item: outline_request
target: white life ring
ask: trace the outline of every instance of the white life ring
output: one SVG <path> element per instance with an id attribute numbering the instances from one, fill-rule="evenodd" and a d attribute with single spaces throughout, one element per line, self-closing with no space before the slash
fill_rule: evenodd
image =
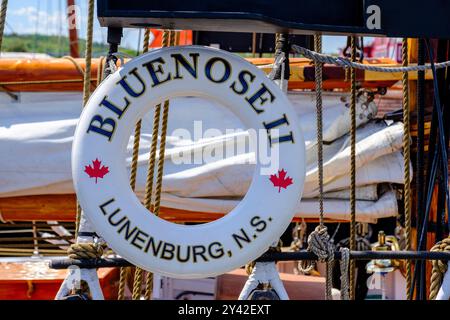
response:
<path id="1" fill-rule="evenodd" d="M 177 278 L 200 278 L 225 273 L 259 257 L 284 232 L 294 215 L 294 209 L 300 200 L 305 176 L 304 142 L 297 116 L 285 94 L 260 70 L 237 55 L 211 48 L 198 46 L 164 48 L 148 53 L 132 60 L 104 80 L 92 95 L 82 114 L 75 133 L 72 154 L 72 173 L 76 192 L 82 209 L 96 230 L 119 255 L 145 270 Z M 152 214 L 143 206 L 130 187 L 126 159 L 126 148 L 137 121 L 152 107 L 168 99 L 182 96 L 201 96 L 217 101 L 235 113 L 248 128 L 264 130 L 263 139 L 269 139 L 271 144 L 266 143 L 267 152 L 279 149 L 279 164 L 270 175 L 261 175 L 262 163 L 257 159 L 253 180 L 246 195 L 237 207 L 224 217 L 209 223 L 191 226 L 180 225 L 168 222 Z"/>

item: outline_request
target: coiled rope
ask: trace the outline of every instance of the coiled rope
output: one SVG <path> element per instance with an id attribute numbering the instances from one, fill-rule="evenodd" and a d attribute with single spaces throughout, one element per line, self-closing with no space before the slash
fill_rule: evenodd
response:
<path id="1" fill-rule="evenodd" d="M 100 258 L 103 254 L 103 248 L 101 245 L 94 243 L 75 243 L 70 246 L 67 252 L 70 259 L 95 259 Z"/>
<path id="2" fill-rule="evenodd" d="M 447 271 L 448 267 L 448 261 L 438 260 L 432 260 L 432 273 L 430 283 L 430 290 L 429 299 L 434 300 L 438 293 L 442 284 L 444 275 Z M 450 237 L 442 240 L 435 244 L 431 249 L 432 252 L 450 252 Z"/>
<path id="3" fill-rule="evenodd" d="M 421 71 L 425 71 L 431 69 L 431 64 L 419 65 L 414 65 L 398 67 L 382 67 L 366 64 L 355 62 L 343 57 L 336 57 L 316 52 L 310 50 L 297 45 L 292 45 L 292 49 L 297 53 L 301 54 L 305 57 L 322 63 L 329 64 L 333 64 L 341 67 L 348 68 L 352 68 L 369 71 L 382 72 L 384 73 L 389 72 L 404 72 Z M 450 66 L 450 61 L 444 61 L 446 62 L 436 63 L 435 65 L 436 69 L 446 68 Z"/>

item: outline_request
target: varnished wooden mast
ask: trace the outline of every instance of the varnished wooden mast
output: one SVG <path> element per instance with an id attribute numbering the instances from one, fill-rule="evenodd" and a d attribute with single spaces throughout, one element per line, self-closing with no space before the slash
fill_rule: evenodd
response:
<path id="1" fill-rule="evenodd" d="M 70 52 L 70 56 L 77 58 L 79 57 L 79 47 L 78 42 L 77 23 L 76 25 L 77 19 L 75 7 L 75 0 L 67 0 L 67 12 L 68 20 L 69 40 Z"/>

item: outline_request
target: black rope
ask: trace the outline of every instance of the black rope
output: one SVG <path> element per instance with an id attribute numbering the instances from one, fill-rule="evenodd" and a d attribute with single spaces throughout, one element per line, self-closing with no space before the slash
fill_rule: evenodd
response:
<path id="1" fill-rule="evenodd" d="M 446 212 L 445 208 L 450 206 L 449 200 L 450 200 L 448 188 L 448 162 L 445 163 L 442 163 L 441 171 L 439 175 L 438 201 L 437 206 L 437 224 L 441 227 L 437 229 L 436 236 L 436 241 L 440 241 L 445 237 L 444 233 L 444 229 L 446 225 L 445 216 L 446 218 Z M 440 134 L 442 149 L 445 154 L 445 158 L 448 161 L 448 140 L 449 134 L 448 129 L 449 111 L 446 106 L 448 103 L 448 96 L 445 91 L 447 82 L 446 81 L 446 76 L 447 68 L 436 70 L 436 75 L 438 87 L 438 93 L 441 93 L 439 98 L 442 114 L 441 121 Z M 437 61 L 442 61 L 447 59 L 447 40 L 438 40 Z"/>
<path id="2" fill-rule="evenodd" d="M 428 171 L 427 178 L 429 177 L 426 192 L 427 195 L 424 214 L 419 235 L 418 249 L 423 248 L 426 244 L 426 236 L 428 229 L 428 220 L 431 206 L 431 202 L 438 170 L 440 164 L 444 186 L 447 208 L 450 208 L 449 203 L 450 200 L 448 186 L 448 169 L 447 146 L 445 142 L 445 138 L 442 107 L 439 92 L 437 74 L 434 62 L 434 50 L 428 38 L 425 42 L 427 47 L 430 60 L 431 68 L 433 75 L 434 99 L 433 117 L 438 123 L 437 129 L 438 131 L 436 145 L 431 163 L 431 170 Z M 418 276 L 420 268 L 416 268 L 413 278 L 413 284 L 411 287 L 411 294 L 414 289 Z M 430 149 L 434 147 L 433 137 L 430 135 Z M 424 270 L 422 270 L 420 277 L 423 277 Z M 418 299 L 422 295 L 419 290 Z"/>
<path id="3" fill-rule="evenodd" d="M 431 68 L 433 74 L 434 96 L 435 94 L 434 105 L 437 111 L 437 115 L 439 132 L 439 144 L 441 155 L 442 175 L 445 191 L 447 208 L 450 208 L 450 202 L 448 183 L 448 160 L 447 151 L 448 147 L 445 140 L 446 133 L 445 133 L 443 121 L 443 113 L 441 101 L 439 92 L 439 88 L 436 69 L 435 67 L 433 58 L 430 58 Z M 429 52 L 430 57 L 434 57 L 434 51 L 431 45 L 429 39 L 426 42 Z M 448 222 L 450 228 L 450 218 Z"/>
<path id="4" fill-rule="evenodd" d="M 448 160 L 447 151 L 448 147 L 445 140 L 446 133 L 445 133 L 443 121 L 443 113 L 441 101 L 439 91 L 439 86 L 438 82 L 437 73 L 434 63 L 434 50 L 428 39 L 426 42 L 428 49 L 430 58 L 431 68 L 433 75 L 434 97 L 435 95 L 434 103 L 434 107 L 437 112 L 437 116 L 439 133 L 438 135 L 439 139 L 438 143 L 439 147 L 441 162 L 442 177 L 443 181 L 447 208 L 450 208 L 450 201 L 448 185 Z M 448 222 L 450 228 L 450 218 Z"/>

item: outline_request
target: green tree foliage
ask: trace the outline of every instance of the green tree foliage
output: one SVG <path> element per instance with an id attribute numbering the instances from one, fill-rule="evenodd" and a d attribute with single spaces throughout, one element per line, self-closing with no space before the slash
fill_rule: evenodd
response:
<path id="1" fill-rule="evenodd" d="M 7 52 L 24 52 L 45 53 L 55 57 L 59 57 L 69 55 L 70 51 L 68 37 L 27 34 L 15 35 L 5 35 L 3 39 L 2 51 Z M 108 48 L 107 44 L 93 42 L 93 53 L 94 57 L 104 56 L 108 53 Z M 84 39 L 79 39 L 79 44 L 80 56 L 83 57 L 85 52 L 86 42 Z M 132 49 L 122 48 L 119 50 L 130 55 L 135 56 L 136 52 Z"/>

